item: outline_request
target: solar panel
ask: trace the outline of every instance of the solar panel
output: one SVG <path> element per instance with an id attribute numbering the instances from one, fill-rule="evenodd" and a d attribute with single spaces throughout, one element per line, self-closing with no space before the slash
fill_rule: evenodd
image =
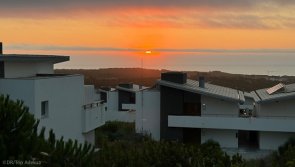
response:
<path id="1" fill-rule="evenodd" d="M 278 92 L 278 91 L 283 89 L 285 87 L 284 84 L 280 83 L 266 90 L 269 95 L 274 94 L 272 93 Z"/>

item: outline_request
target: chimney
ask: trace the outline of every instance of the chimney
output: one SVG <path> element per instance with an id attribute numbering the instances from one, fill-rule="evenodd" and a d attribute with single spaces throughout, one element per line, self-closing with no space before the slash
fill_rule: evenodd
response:
<path id="1" fill-rule="evenodd" d="M 172 82 L 180 84 L 185 84 L 187 81 L 187 74 L 182 72 L 164 72 L 166 73 L 162 73 L 161 76 L 161 80 L 166 81 Z"/>
<path id="2" fill-rule="evenodd" d="M 0 54 L 3 54 L 3 46 L 1 41 L 0 44 Z"/>
<path id="3" fill-rule="evenodd" d="M 200 76 L 199 79 L 199 87 L 204 88 L 205 88 L 205 77 L 204 76 Z"/>

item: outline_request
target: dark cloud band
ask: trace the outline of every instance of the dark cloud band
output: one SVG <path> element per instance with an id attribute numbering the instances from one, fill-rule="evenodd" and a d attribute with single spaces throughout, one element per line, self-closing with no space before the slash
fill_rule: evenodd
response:
<path id="1" fill-rule="evenodd" d="M 125 48 L 103 47 L 98 47 L 76 46 L 69 46 L 47 45 L 41 45 L 19 44 L 12 44 L 14 45 L 10 45 L 6 46 L 6 49 L 11 50 L 25 50 L 29 51 L 33 50 L 52 51 L 118 51 L 122 52 L 123 51 L 136 52 L 141 51 L 145 51 L 145 50 L 133 48 Z M 213 49 L 191 48 L 178 49 L 166 48 L 155 48 L 157 49 L 153 49 L 153 51 L 162 52 L 193 53 L 295 53 L 295 48 L 291 49 L 271 49 L 267 48 L 253 49 L 219 49 L 217 48 Z"/>

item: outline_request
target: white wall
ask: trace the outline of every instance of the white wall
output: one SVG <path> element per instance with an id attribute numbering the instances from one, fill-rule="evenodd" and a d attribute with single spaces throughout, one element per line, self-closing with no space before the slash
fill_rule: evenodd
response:
<path id="1" fill-rule="evenodd" d="M 12 99 L 19 99 L 24 100 L 24 104 L 29 107 L 30 111 L 34 115 L 36 119 L 40 119 L 39 130 L 42 126 L 46 127 L 46 133 L 52 128 L 58 139 L 62 136 L 66 139 L 76 139 L 80 142 L 84 142 L 84 137 L 82 134 L 82 108 L 84 101 L 84 80 L 83 76 L 75 76 L 66 76 L 42 78 L 20 79 L 0 79 L 0 94 L 9 94 Z M 49 112 L 47 118 L 41 118 L 41 101 L 48 101 L 48 106 Z"/>
<path id="2" fill-rule="evenodd" d="M 105 104 L 96 103 L 92 105 L 94 106 L 93 107 L 87 108 L 82 110 L 83 116 L 82 115 L 83 124 L 83 133 L 85 132 L 89 133 L 88 132 L 97 128 L 105 124 Z"/>
<path id="3" fill-rule="evenodd" d="M 12 79 L 0 79 L 0 94 L 7 95 L 9 95 L 10 99 L 15 100 L 20 100 L 24 101 L 24 105 L 28 107 L 29 107 L 29 112 L 33 114 L 35 113 L 35 100 L 34 102 L 35 95 L 34 80 L 30 80 Z"/>
<path id="4" fill-rule="evenodd" d="M 36 110 L 35 117 L 42 120 L 40 122 L 40 127 L 45 126 L 48 131 L 51 127 L 53 129 L 57 137 L 64 136 L 65 139 L 76 139 L 81 142 L 84 142 L 84 137 L 82 134 L 82 108 L 84 101 L 84 80 L 83 76 L 67 76 L 63 77 L 50 77 L 46 79 L 35 79 L 35 108 Z M 47 100 L 49 103 L 49 111 L 48 118 L 41 119 L 41 106 L 41 102 Z"/>
<path id="5" fill-rule="evenodd" d="M 84 104 L 87 104 L 92 103 L 97 100 L 98 100 L 95 94 L 96 94 L 95 92 L 94 85 L 84 85 L 84 91 L 85 93 L 84 98 L 85 96 L 84 100 Z"/>
<path id="6" fill-rule="evenodd" d="M 277 132 L 259 132 L 259 143 L 260 149 L 273 150 L 277 150 L 279 146 L 283 145 L 290 137 L 295 137 L 295 133 L 291 133 Z"/>
<path id="7" fill-rule="evenodd" d="M 136 93 L 136 100 L 137 104 L 136 115 L 136 133 L 145 132 L 152 135 L 152 138 L 156 140 L 160 140 L 160 92 L 156 90 L 148 90 L 144 91 L 141 91 Z"/>
<path id="8" fill-rule="evenodd" d="M 5 62 L 4 66 L 5 72 L 5 78 L 11 78 L 26 77 L 30 77 L 34 76 L 39 73 L 52 74 L 54 73 L 53 67 L 53 63 L 47 62 L 41 63 L 21 62 Z"/>
<path id="9" fill-rule="evenodd" d="M 106 121 L 117 121 L 130 122 L 134 122 L 135 120 L 135 112 L 123 111 L 119 111 L 118 108 L 118 92 L 116 91 L 109 91 L 107 94 L 107 106 L 106 117 Z"/>
<path id="10" fill-rule="evenodd" d="M 93 145 L 95 145 L 95 130 L 93 130 L 87 133 L 84 133 L 85 141 Z"/>
<path id="11" fill-rule="evenodd" d="M 203 143 L 210 139 L 215 141 L 219 143 L 222 148 L 238 148 L 238 138 L 236 138 L 236 133 L 239 131 L 235 130 L 226 130 L 208 129 L 202 129 L 201 134 L 201 142 Z"/>
<path id="12" fill-rule="evenodd" d="M 221 129 L 230 129 L 245 130 L 260 131 L 283 132 L 295 132 L 295 123 L 294 119 L 280 118 L 259 118 L 251 117 L 247 118 L 237 117 L 224 117 L 218 116 L 220 117 L 206 116 L 182 116 L 168 115 L 168 126 L 171 127 L 195 128 Z"/>
<path id="13" fill-rule="evenodd" d="M 201 115 L 208 116 L 212 115 L 213 116 L 218 116 L 218 115 L 222 116 L 226 115 L 227 116 L 235 116 L 235 117 L 239 115 L 239 107 L 238 102 L 232 102 L 219 99 L 202 95 L 201 98 L 201 104 L 202 102 L 201 111 Z M 204 103 L 206 107 L 203 106 Z"/>
<path id="14" fill-rule="evenodd" d="M 295 99 L 292 99 L 288 100 L 284 100 L 276 102 L 271 102 L 267 103 L 259 104 L 259 110 L 257 113 L 258 116 L 261 117 L 295 117 Z"/>

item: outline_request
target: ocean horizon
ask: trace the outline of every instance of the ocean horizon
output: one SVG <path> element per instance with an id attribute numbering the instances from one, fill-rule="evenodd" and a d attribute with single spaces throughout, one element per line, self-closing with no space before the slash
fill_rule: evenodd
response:
<path id="1" fill-rule="evenodd" d="M 113 68 L 135 68 L 142 67 L 148 69 L 163 69 L 179 71 L 200 71 L 204 72 L 215 71 L 219 71 L 236 74 L 246 74 L 282 76 L 284 75 L 291 76 L 295 76 L 295 55 L 291 54 L 277 55 L 279 54 L 265 54 L 257 55 L 251 54 L 253 55 L 181 55 L 163 56 L 155 58 L 130 56 L 80 56 L 76 55 L 74 56 L 70 56 L 71 61 L 55 65 L 55 68 L 60 69 L 90 69 Z M 143 59 L 143 65 L 140 63 Z"/>

